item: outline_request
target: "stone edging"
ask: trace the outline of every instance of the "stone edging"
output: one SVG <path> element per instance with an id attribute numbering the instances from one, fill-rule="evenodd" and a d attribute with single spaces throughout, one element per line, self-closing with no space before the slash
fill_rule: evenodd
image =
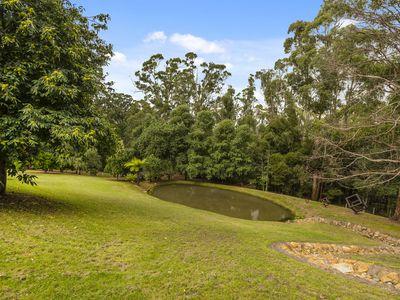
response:
<path id="1" fill-rule="evenodd" d="M 290 222 L 299 224 L 316 223 L 320 223 L 332 225 L 341 227 L 349 229 L 354 232 L 371 239 L 377 240 L 384 243 L 394 247 L 400 247 L 400 239 L 394 237 L 377 231 L 374 231 L 367 227 L 361 225 L 355 224 L 349 222 L 333 220 L 328 219 L 319 217 L 310 217 L 312 218 L 300 219 L 292 221 Z"/>
<path id="2" fill-rule="evenodd" d="M 347 259 L 339 256 L 346 254 L 356 254 L 360 255 L 371 254 L 383 254 L 400 255 L 400 248 L 388 246 L 376 247 L 363 247 L 351 245 L 349 246 L 332 244 L 310 243 L 288 242 L 275 244 L 274 247 L 284 253 L 295 257 L 310 264 L 323 269 L 344 274 L 371 283 L 376 284 L 382 287 L 390 289 L 396 292 L 400 292 L 400 273 L 396 272 L 385 267 L 359 261 L 351 259 Z"/>

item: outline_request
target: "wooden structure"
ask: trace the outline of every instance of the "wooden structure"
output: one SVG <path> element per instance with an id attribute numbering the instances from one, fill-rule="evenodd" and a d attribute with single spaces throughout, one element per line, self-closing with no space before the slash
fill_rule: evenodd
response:
<path id="1" fill-rule="evenodd" d="M 367 207 L 366 203 L 362 200 L 358 194 L 354 194 L 350 196 L 345 198 L 347 204 L 346 206 L 353 210 L 356 214 L 365 210 Z"/>

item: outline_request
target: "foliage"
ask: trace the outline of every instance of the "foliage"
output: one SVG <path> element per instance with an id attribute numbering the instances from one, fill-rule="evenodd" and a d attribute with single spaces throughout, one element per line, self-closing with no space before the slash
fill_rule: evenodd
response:
<path id="1" fill-rule="evenodd" d="M 84 159 L 83 159 L 86 171 L 91 175 L 96 175 L 99 170 L 100 170 L 102 165 L 101 162 L 101 158 L 96 149 L 95 148 L 91 148 L 86 151 L 84 155 Z"/>
<path id="2" fill-rule="evenodd" d="M 62 154 L 71 144 L 76 150 L 88 148 L 88 145 L 96 146 L 98 141 L 108 139 L 111 135 L 109 129 L 96 114 L 92 106 L 93 98 L 103 85 L 103 67 L 109 59 L 111 52 L 111 46 L 105 43 L 99 36 L 99 32 L 107 27 L 108 15 L 100 15 L 90 18 L 83 16 L 83 9 L 72 5 L 69 1 L 47 0 L 3 0 L 0 4 L 0 160 L 4 161 L 1 166 L 11 170 L 10 174 L 16 174 L 14 161 L 18 161 L 26 167 L 34 155 L 45 144 L 46 149 Z M 4 187 L 0 192 L 5 193 L 5 178 L 0 178 Z"/>
<path id="3" fill-rule="evenodd" d="M 124 167 L 129 169 L 129 170 L 135 177 L 136 181 L 138 184 L 140 183 L 141 175 L 142 168 L 145 162 L 145 160 L 143 160 L 136 158 L 134 158 L 128 162 L 124 164 Z M 130 179 L 132 180 L 134 177 L 131 176 Z"/>
<path id="4" fill-rule="evenodd" d="M 165 174 L 167 170 L 165 161 L 163 161 L 159 158 L 153 155 L 151 155 L 145 158 L 144 169 L 145 176 L 148 180 L 153 182 L 158 180 Z"/>
<path id="5" fill-rule="evenodd" d="M 117 179 L 121 176 L 125 174 L 125 164 L 127 160 L 128 154 L 123 145 L 123 143 L 120 143 L 118 148 L 115 154 L 111 156 L 108 157 L 104 171 L 111 174 L 112 176 L 117 177 Z"/>

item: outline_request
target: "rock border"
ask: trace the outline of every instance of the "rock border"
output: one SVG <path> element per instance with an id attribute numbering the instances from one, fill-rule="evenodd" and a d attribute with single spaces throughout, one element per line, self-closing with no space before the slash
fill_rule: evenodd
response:
<path id="1" fill-rule="evenodd" d="M 395 292 L 400 293 L 400 272 L 378 265 L 345 258 L 340 256 L 348 254 L 369 255 L 383 254 L 396 255 L 400 256 L 400 239 L 378 231 L 374 231 L 367 227 L 349 222 L 333 220 L 320 217 L 312 217 L 308 218 L 288 221 L 288 223 L 302 224 L 317 223 L 332 225 L 348 229 L 367 238 L 379 241 L 387 245 L 385 246 L 373 247 L 319 243 L 295 242 L 276 243 L 272 247 L 285 254 L 312 265 L 325 270 L 345 275 L 359 280 L 365 282 L 374 284 L 380 287 L 388 289 Z"/>
<path id="2" fill-rule="evenodd" d="M 340 255 L 349 254 L 357 254 L 361 255 L 372 254 L 381 254 L 400 255 L 400 248 L 388 246 L 374 247 L 366 247 L 351 245 L 343 245 L 318 243 L 287 242 L 274 244 L 276 249 L 283 253 L 296 258 L 302 261 L 322 269 L 341 274 L 347 275 L 365 282 L 374 284 L 380 287 L 386 288 L 398 293 L 400 293 L 400 273 L 385 267 L 373 264 L 340 257 Z"/>

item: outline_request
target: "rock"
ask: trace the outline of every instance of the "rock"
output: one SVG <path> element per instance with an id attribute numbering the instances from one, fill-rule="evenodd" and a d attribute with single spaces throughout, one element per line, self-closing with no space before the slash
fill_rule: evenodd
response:
<path id="1" fill-rule="evenodd" d="M 385 272 L 381 272 L 380 277 L 379 275 L 379 280 L 384 283 L 388 283 L 390 282 L 394 284 L 398 284 L 400 281 L 400 277 L 398 273 L 394 272 L 388 272 L 390 273 Z"/>
<path id="2" fill-rule="evenodd" d="M 395 286 L 396 289 L 400 289 L 400 283 L 396 285 Z"/>
<path id="3" fill-rule="evenodd" d="M 337 264 L 338 263 L 338 259 L 336 258 L 329 258 L 328 261 L 330 264 Z"/>
<path id="4" fill-rule="evenodd" d="M 353 249 L 352 248 L 347 246 L 343 246 L 342 249 L 343 252 L 346 253 L 352 253 L 353 251 Z"/>
<path id="5" fill-rule="evenodd" d="M 289 250 L 290 250 L 288 245 L 284 244 L 280 245 L 280 247 L 281 249 L 286 251 Z"/>
<path id="6" fill-rule="evenodd" d="M 342 249 L 343 252 L 346 253 L 355 253 L 359 252 L 360 248 L 356 246 L 343 246 Z"/>
<path id="7" fill-rule="evenodd" d="M 355 271 L 358 273 L 364 273 L 368 272 L 369 266 L 367 263 L 360 262 L 356 262 L 354 265 Z"/>
<path id="8" fill-rule="evenodd" d="M 351 264 L 352 265 L 356 263 L 356 261 L 351 259 L 343 259 L 342 262 L 344 263 Z"/>
<path id="9" fill-rule="evenodd" d="M 351 248 L 353 253 L 356 253 L 360 251 L 360 247 L 352 245 L 352 246 L 349 247 Z"/>
<path id="10" fill-rule="evenodd" d="M 349 273 L 353 272 L 353 266 L 351 264 L 343 263 L 339 263 L 337 264 L 333 264 L 332 267 L 337 270 L 343 273 Z"/>
<path id="11" fill-rule="evenodd" d="M 371 275 L 371 277 L 379 277 L 379 276 L 381 272 L 385 272 L 385 268 L 382 267 L 377 265 L 371 265 L 368 270 L 368 275 Z"/>

